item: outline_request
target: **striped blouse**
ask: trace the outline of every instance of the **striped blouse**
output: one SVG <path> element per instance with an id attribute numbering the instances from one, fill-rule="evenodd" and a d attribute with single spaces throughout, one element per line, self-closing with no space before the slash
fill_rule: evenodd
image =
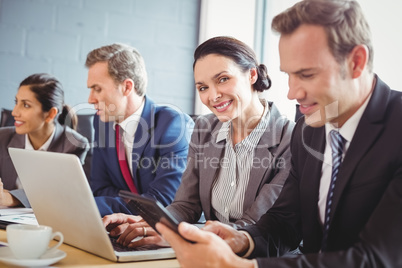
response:
<path id="1" fill-rule="evenodd" d="M 211 203 L 216 217 L 223 223 L 230 223 L 242 218 L 244 210 L 243 205 L 251 171 L 255 150 L 268 125 L 269 118 L 268 105 L 266 100 L 262 99 L 261 101 L 265 107 L 262 118 L 253 131 L 242 141 L 233 147 L 231 135 L 231 121 L 223 123 L 218 135 L 217 136 L 217 143 L 223 140 L 226 140 L 224 156 L 220 163 L 220 170 L 212 186 L 212 194 Z"/>

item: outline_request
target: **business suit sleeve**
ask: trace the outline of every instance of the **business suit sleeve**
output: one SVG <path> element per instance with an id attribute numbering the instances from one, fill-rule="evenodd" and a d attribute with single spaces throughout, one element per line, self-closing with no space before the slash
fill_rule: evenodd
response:
<path id="1" fill-rule="evenodd" d="M 240 227 L 256 223 L 265 212 L 273 206 L 278 197 L 289 174 L 291 157 L 290 146 L 290 141 L 294 124 L 293 122 L 288 121 L 282 128 L 280 142 L 275 148 L 271 148 L 265 154 L 272 154 L 273 159 L 269 166 L 263 168 L 267 169 L 264 176 L 269 177 L 262 179 L 267 182 L 262 187 L 251 206 L 244 212 L 242 218 L 238 220 L 234 223 L 234 227 Z M 267 133 L 272 136 L 272 130 Z M 260 165 L 264 165 L 263 161 Z M 251 181 L 254 178 L 250 178 Z"/>
<path id="2" fill-rule="evenodd" d="M 21 203 L 23 207 L 30 208 L 31 206 L 24 190 L 22 189 L 14 189 L 16 190 L 12 190 L 8 192 Z"/>
<path id="3" fill-rule="evenodd" d="M 128 187 L 121 175 L 120 169 L 117 161 L 108 156 L 115 154 L 115 147 L 106 146 L 101 142 L 100 144 L 99 133 L 95 132 L 95 144 L 98 144 L 93 149 L 91 169 L 90 185 L 94 195 L 96 203 L 102 217 L 114 213 L 121 213 L 132 214 L 126 206 L 126 202 L 121 198 L 117 196 L 120 190 L 125 190 L 129 191 Z"/>
<path id="4" fill-rule="evenodd" d="M 93 192 L 95 196 L 117 196 L 119 189 L 115 184 L 113 184 L 111 179 L 109 178 L 110 174 L 108 166 L 112 163 L 107 163 L 102 155 L 100 151 L 102 151 L 97 147 L 93 147 L 93 153 L 91 166 L 90 185 Z M 129 190 L 126 185 L 122 185 L 122 189 Z M 96 142 L 96 137 L 95 140 Z"/>
<path id="5" fill-rule="evenodd" d="M 177 220 L 193 223 L 197 222 L 202 213 L 202 209 L 200 197 L 199 186 L 200 179 L 199 164 L 200 164 L 197 158 L 200 152 L 200 129 L 204 128 L 200 126 L 201 120 L 197 120 L 191 140 L 188 152 L 187 162 L 187 166 L 182 178 L 182 180 L 174 200 L 172 204 L 167 207 L 167 208 Z"/>
<path id="6" fill-rule="evenodd" d="M 95 196 L 99 196 L 99 201 L 104 196 L 109 196 L 114 197 L 118 196 L 119 190 L 129 190 L 129 189 L 122 176 L 116 154 L 115 143 L 115 134 L 110 124 L 112 123 L 105 123 L 100 121 L 99 116 L 95 116 L 94 119 L 93 124 L 95 132 L 94 139 L 94 144 L 92 157 L 90 181 L 91 188 Z"/>
<path id="7" fill-rule="evenodd" d="M 2 127 L 0 130 L 0 177 L 2 180 L 4 189 L 10 190 L 16 188 L 16 184 L 17 174 L 8 151 L 8 147 L 20 148 L 24 148 L 25 141 L 25 137 L 21 135 L 16 134 L 15 127 Z"/>
<path id="8" fill-rule="evenodd" d="M 349 248 L 343 251 L 334 251 L 334 252 L 300 255 L 295 258 L 283 259 L 285 258 L 257 258 L 259 267 L 281 267 L 285 268 L 298 267 L 351 267 L 351 263 L 355 267 L 397 267 L 396 264 L 402 264 L 401 250 L 402 232 L 399 230 L 402 225 L 402 167 L 399 168 L 391 182 L 387 188 L 380 202 L 359 235 L 359 241 Z"/>
<path id="9" fill-rule="evenodd" d="M 144 154 L 140 159 L 139 167 L 137 170 L 141 177 L 140 182 L 143 190 L 142 195 L 156 199 L 165 206 L 169 205 L 173 200 L 177 190 L 181 182 L 182 176 L 187 164 L 187 156 L 189 148 L 189 141 L 194 125 L 193 121 L 187 114 L 180 114 L 170 109 L 165 109 L 158 112 L 156 116 L 156 127 L 150 141 L 151 145 L 150 150 L 144 150 Z M 152 149 L 153 143 L 156 148 Z M 152 169 L 147 167 L 152 165 Z M 149 162 L 156 161 L 152 164 Z"/>
<path id="10" fill-rule="evenodd" d="M 280 194 L 274 205 L 270 208 L 268 212 L 264 214 L 256 224 L 243 227 L 242 229 L 250 233 L 254 240 L 255 245 L 255 249 L 250 257 L 255 257 L 280 256 L 291 250 L 296 248 L 299 244 L 301 240 L 301 232 L 300 203 L 299 182 L 297 178 L 297 157 L 291 157 L 291 169 Z M 298 149 L 296 141 L 300 134 L 296 125 L 291 137 L 291 152 L 292 156 L 298 156 Z"/>

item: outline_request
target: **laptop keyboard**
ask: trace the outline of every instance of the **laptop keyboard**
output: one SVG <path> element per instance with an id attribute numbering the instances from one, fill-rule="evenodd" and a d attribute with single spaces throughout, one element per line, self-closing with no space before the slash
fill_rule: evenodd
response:
<path id="1" fill-rule="evenodd" d="M 133 248 L 124 246 L 118 243 L 117 242 L 118 237 L 110 237 L 114 250 L 118 252 L 136 251 L 153 250 L 160 248 L 159 246 L 153 245 L 146 245 L 138 247 Z"/>

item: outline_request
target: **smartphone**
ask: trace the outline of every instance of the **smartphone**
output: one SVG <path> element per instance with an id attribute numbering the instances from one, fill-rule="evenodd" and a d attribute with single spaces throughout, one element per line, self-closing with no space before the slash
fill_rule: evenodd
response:
<path id="1" fill-rule="evenodd" d="M 129 200 L 127 204 L 129 209 L 133 215 L 139 215 L 155 230 L 159 233 L 155 227 L 156 223 L 160 222 L 167 226 L 178 234 L 180 235 L 178 231 L 178 227 L 179 223 L 171 214 L 161 203 L 154 199 L 149 198 L 127 191 L 121 190 L 119 192 L 119 196 Z"/>

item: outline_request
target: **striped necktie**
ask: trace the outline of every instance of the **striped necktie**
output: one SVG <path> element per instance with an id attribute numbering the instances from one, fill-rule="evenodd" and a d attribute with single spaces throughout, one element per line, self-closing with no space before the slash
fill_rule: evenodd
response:
<path id="1" fill-rule="evenodd" d="M 327 197 L 324 226 L 322 244 L 321 251 L 325 251 L 327 247 L 327 243 L 328 233 L 330 222 L 330 216 L 333 196 L 338 173 L 339 173 L 339 168 L 342 161 L 342 157 L 344 145 L 346 141 L 340 134 L 337 130 L 330 130 L 330 145 L 332 152 L 332 168 L 331 181 Z"/>
<path id="2" fill-rule="evenodd" d="M 117 124 L 115 125 L 116 135 L 116 145 L 117 155 L 121 171 L 124 178 L 128 187 L 129 187 L 130 191 L 134 193 L 138 193 L 138 192 L 134 183 L 132 175 L 129 169 L 129 168 L 125 151 L 124 143 L 122 138 L 124 130 L 122 131 L 121 127 Z"/>

